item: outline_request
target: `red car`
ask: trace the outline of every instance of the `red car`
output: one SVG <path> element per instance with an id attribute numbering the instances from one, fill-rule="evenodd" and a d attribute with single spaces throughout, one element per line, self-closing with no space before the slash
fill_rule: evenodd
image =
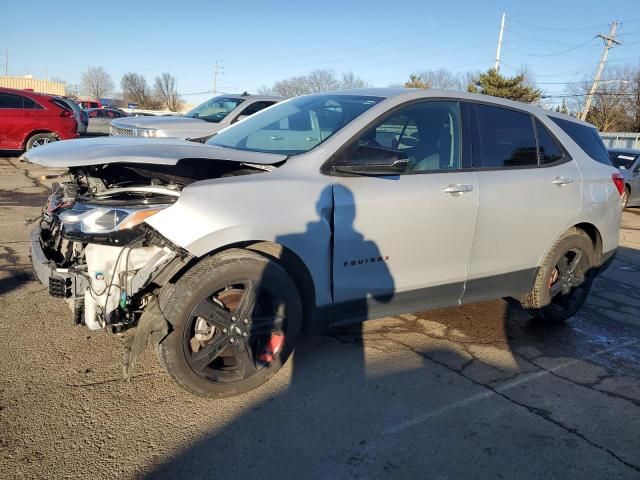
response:
<path id="1" fill-rule="evenodd" d="M 78 126 L 73 110 L 62 102 L 56 102 L 56 97 L 27 91 L 5 88 L 0 88 L 0 150 L 27 150 L 53 141 L 78 138 Z"/>

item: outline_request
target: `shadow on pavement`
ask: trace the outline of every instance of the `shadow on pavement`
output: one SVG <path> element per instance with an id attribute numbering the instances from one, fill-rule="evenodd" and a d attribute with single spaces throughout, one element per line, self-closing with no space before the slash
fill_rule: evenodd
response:
<path id="1" fill-rule="evenodd" d="M 255 403 L 251 402 L 237 418 L 220 430 L 213 431 L 151 470 L 144 478 L 200 479 L 211 478 L 405 478 L 418 476 L 477 477 L 479 467 L 488 469 L 480 476 L 514 478 L 521 476 L 524 467 L 523 452 L 528 451 L 526 468 L 529 473 L 539 470 L 560 477 L 571 469 L 574 474 L 592 476 L 596 470 L 615 476 L 639 467 L 632 462 L 636 446 L 621 447 L 625 454 L 589 458 L 590 449 L 605 450 L 577 430 L 561 407 L 546 404 L 549 391 L 531 392 L 525 401 L 518 397 L 533 381 L 564 379 L 564 372 L 578 365 L 583 371 L 617 371 L 637 361 L 638 352 L 624 347 L 637 342 L 637 329 L 630 336 L 625 326 L 615 323 L 591 324 L 578 315 L 567 324 L 541 325 L 513 303 L 500 300 L 411 314 L 355 326 L 327 336 L 304 336 L 297 347 L 288 387 Z M 583 388 L 593 388 L 592 378 L 582 381 L 567 375 L 567 380 Z M 637 255 L 636 250 L 621 248 L 622 256 Z M 302 235 L 314 234 L 313 222 Z M 363 300 L 359 307 L 366 313 L 367 303 Z M 557 457 L 552 465 L 547 458 Z"/>

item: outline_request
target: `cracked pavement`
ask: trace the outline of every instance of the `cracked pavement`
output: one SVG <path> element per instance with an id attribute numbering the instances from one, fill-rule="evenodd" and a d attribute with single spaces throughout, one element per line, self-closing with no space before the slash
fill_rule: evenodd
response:
<path id="1" fill-rule="evenodd" d="M 270 382 L 247 395 L 221 400 L 204 400 L 181 391 L 163 373 L 150 349 L 142 355 L 129 384 L 121 379 L 120 366 L 124 337 L 74 327 L 66 303 L 53 299 L 30 275 L 27 219 L 37 217 L 51 179 L 39 180 L 49 171 L 0 157 L 0 327 L 0 478 L 295 478 L 327 479 L 342 478 L 640 478 L 640 209 L 629 209 L 623 216 L 620 251 L 612 267 L 597 280 L 587 304 L 566 326 L 540 325 L 523 311 L 501 300 L 375 320 L 329 336 L 305 336 L 291 362 Z"/>

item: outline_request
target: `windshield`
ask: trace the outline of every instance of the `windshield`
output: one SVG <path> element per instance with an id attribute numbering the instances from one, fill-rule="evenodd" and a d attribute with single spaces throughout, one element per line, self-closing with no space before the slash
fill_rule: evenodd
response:
<path id="1" fill-rule="evenodd" d="M 194 118 L 204 120 L 208 122 L 218 123 L 222 120 L 241 103 L 245 100 L 241 98 L 225 97 L 215 97 L 199 105 L 184 115 L 186 117 Z"/>
<path id="2" fill-rule="evenodd" d="M 636 157 L 636 155 L 624 153 L 614 152 L 609 152 L 610 159 L 613 166 L 620 169 L 629 169 L 632 165 Z"/>
<path id="3" fill-rule="evenodd" d="M 278 104 L 254 115 L 212 137 L 207 143 L 211 145 L 249 151 L 294 155 L 307 152 L 324 141 L 337 131 L 377 103 L 383 99 L 379 97 L 348 95 L 332 95 L 328 94 L 298 97 Z"/>

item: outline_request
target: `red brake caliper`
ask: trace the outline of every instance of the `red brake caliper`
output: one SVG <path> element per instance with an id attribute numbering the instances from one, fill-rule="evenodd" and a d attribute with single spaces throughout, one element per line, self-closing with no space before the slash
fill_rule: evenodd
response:
<path id="1" fill-rule="evenodd" d="M 272 334 L 263 351 L 258 357 L 258 360 L 263 363 L 268 363 L 272 361 L 275 355 L 276 355 L 281 351 L 285 341 L 285 335 L 279 334 Z"/>

